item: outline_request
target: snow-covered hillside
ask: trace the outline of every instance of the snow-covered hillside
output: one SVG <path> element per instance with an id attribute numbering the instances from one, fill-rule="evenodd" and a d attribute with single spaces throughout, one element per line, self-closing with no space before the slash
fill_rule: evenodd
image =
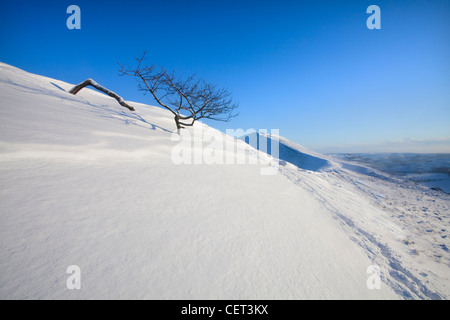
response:
<path id="1" fill-rule="evenodd" d="M 68 93 L 71 84 L 29 73 L 5 64 L 0 64 L 0 298 L 7 299 L 311 299 L 448 299 L 450 291 L 449 195 L 386 176 L 375 170 L 311 152 L 281 137 L 279 173 L 272 175 L 262 175 L 264 155 L 240 141 L 198 122 L 189 132 L 200 129 L 215 141 L 194 142 L 193 153 L 218 153 L 221 145 L 230 158 L 261 159 L 255 164 L 175 164 L 174 152 L 179 144 L 171 115 L 159 108 L 131 102 L 137 112 L 122 108 L 114 99 L 86 88 L 75 96 Z M 81 289 L 69 290 L 65 282 L 71 275 L 65 272 L 70 265 L 78 265 L 81 271 Z M 381 287 L 376 289 L 376 280 L 373 265 L 380 268 Z"/>

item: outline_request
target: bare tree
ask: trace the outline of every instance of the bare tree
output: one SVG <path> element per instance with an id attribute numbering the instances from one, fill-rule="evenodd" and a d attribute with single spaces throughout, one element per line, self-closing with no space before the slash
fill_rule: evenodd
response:
<path id="1" fill-rule="evenodd" d="M 180 133 L 180 129 L 186 126 L 192 126 L 195 121 L 202 119 L 208 119 L 226 122 L 237 115 L 232 112 L 237 108 L 238 104 L 232 101 L 231 94 L 227 89 L 219 89 L 215 86 L 193 75 L 183 80 L 175 77 L 174 72 L 169 73 L 163 68 L 158 68 L 154 65 L 148 66 L 142 64 L 145 57 L 145 52 L 140 58 L 136 58 L 138 64 L 136 68 L 127 67 L 120 65 L 120 75 L 132 76 L 137 80 L 139 89 L 145 93 L 150 92 L 153 97 L 159 105 L 168 110 L 173 114 L 178 133 Z"/>
<path id="2" fill-rule="evenodd" d="M 111 91 L 95 82 L 95 81 L 91 79 L 88 79 L 73 87 L 69 92 L 70 93 L 75 95 L 82 89 L 87 86 L 91 86 L 104 93 L 116 99 L 120 105 L 127 108 L 132 111 L 135 111 L 134 107 L 131 106 L 124 101 L 123 98 L 118 95 L 114 92 Z"/>

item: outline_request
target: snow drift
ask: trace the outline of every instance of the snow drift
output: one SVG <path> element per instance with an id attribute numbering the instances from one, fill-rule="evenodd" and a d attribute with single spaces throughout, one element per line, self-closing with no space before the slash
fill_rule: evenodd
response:
<path id="1" fill-rule="evenodd" d="M 137 111 L 131 112 L 119 106 L 114 99 L 86 88 L 75 96 L 67 92 L 73 85 L 61 81 L 31 74 L 6 64 L 0 64 L 0 211 L 1 223 L 0 297 L 4 299 L 356 299 L 436 299 L 449 297 L 448 210 L 449 199 L 411 186 L 363 175 L 344 167 L 341 162 L 315 154 L 283 142 L 286 147 L 283 157 L 291 160 L 281 164 L 279 174 L 266 176 L 260 174 L 260 169 L 267 164 L 199 165 L 175 165 L 172 160 L 174 125 L 171 115 L 160 108 L 129 102 Z M 233 156 L 255 157 L 260 152 L 204 124 L 196 123 L 224 145 L 240 151 Z M 81 289 L 69 290 L 66 282 L 70 275 L 66 271 L 70 265 L 80 266 L 81 274 Z M 373 288 L 368 283 L 374 276 L 370 270 L 375 265 L 379 267 L 380 288 Z M 201 143 L 193 148 L 214 149 L 215 144 Z M 298 160 L 299 152 L 303 153 L 303 160 Z"/>

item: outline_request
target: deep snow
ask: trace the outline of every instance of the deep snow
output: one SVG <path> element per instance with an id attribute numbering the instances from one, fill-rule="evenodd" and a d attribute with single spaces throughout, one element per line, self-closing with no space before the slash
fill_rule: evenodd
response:
<path id="1" fill-rule="evenodd" d="M 449 297 L 449 196 L 387 176 L 375 170 L 314 153 L 280 137 L 280 147 L 287 151 L 276 175 L 262 175 L 260 170 L 268 164 L 174 164 L 173 151 L 177 145 L 173 120 L 169 113 L 159 108 L 131 102 L 137 112 L 131 112 L 121 107 L 114 99 L 89 89 L 84 89 L 75 96 L 68 93 L 71 84 L 29 73 L 5 64 L 0 64 L 0 239 L 0 298 L 7 299 L 274 299 L 436 299 Z M 266 157 L 244 143 L 198 122 L 190 131 L 201 128 L 218 143 L 203 142 L 193 146 L 202 152 L 225 146 L 237 151 L 231 157 Z M 68 290 L 66 268 L 75 264 L 81 268 L 81 290 Z M 372 275 L 366 271 L 372 264 L 381 267 L 381 289 L 370 289 L 366 283 Z M 297 156 L 303 155 L 309 165 L 303 167 Z"/>

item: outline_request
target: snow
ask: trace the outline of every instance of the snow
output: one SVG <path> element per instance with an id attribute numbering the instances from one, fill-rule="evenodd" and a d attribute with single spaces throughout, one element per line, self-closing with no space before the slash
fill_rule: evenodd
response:
<path id="1" fill-rule="evenodd" d="M 450 154 L 428 154 L 406 153 L 381 153 L 379 154 L 332 154 L 332 156 L 343 160 L 350 161 L 355 164 L 362 164 L 382 171 L 396 177 L 416 182 L 431 188 L 440 189 L 445 192 L 450 193 Z"/>
<path id="2" fill-rule="evenodd" d="M 315 153 L 280 137 L 280 168 L 276 175 L 261 175 L 267 156 L 240 141 L 200 123 L 184 132 L 205 131 L 218 143 L 202 142 L 194 145 L 194 151 L 214 150 L 220 146 L 236 151 L 235 158 L 258 158 L 255 164 L 174 164 L 173 151 L 177 145 L 176 130 L 171 114 L 162 109 L 128 101 L 137 111 L 132 112 L 120 106 L 117 101 L 101 93 L 85 88 L 75 96 L 67 92 L 73 85 L 58 80 L 31 74 L 0 62 L 0 258 L 0 298 L 5 299 L 436 299 L 449 297 L 449 226 L 449 198 L 446 194 L 392 178 L 372 169 L 357 170 L 345 161 Z M 78 265 L 81 271 L 81 290 L 69 290 L 66 284 L 67 267 Z M 373 264 L 381 268 L 381 289 L 370 289 L 367 284 L 371 275 L 367 271 Z"/>

